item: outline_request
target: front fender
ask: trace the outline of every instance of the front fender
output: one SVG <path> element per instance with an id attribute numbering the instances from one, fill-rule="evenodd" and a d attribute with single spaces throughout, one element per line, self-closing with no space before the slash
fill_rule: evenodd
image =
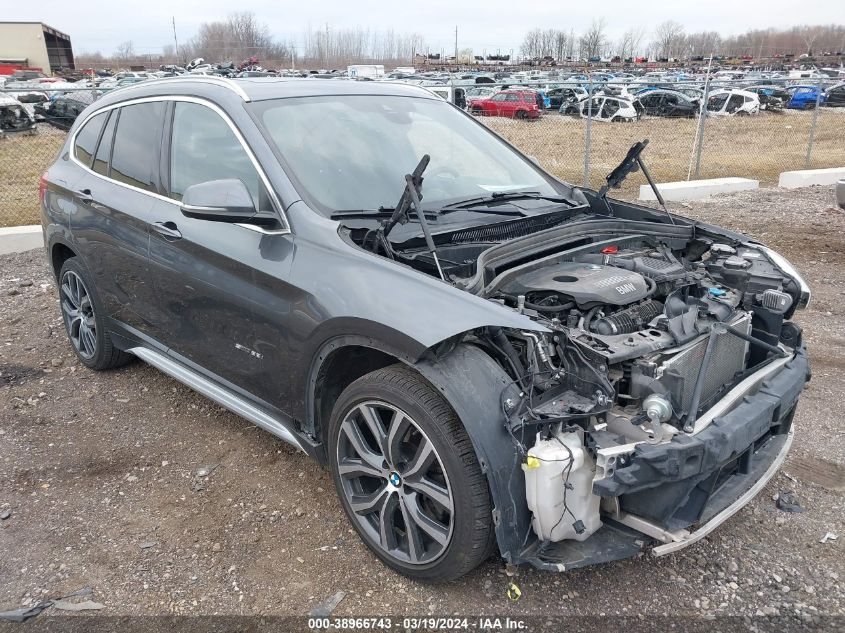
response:
<path id="1" fill-rule="evenodd" d="M 486 475 L 493 505 L 493 518 L 497 540 L 502 557 L 509 563 L 517 563 L 520 548 L 530 529 L 530 515 L 527 509 L 524 481 L 520 466 L 521 459 L 515 443 L 508 432 L 502 404 L 507 397 L 518 397 L 519 389 L 509 376 L 490 356 L 474 345 L 462 344 L 441 358 L 425 358 L 412 366 L 441 392 L 460 418 L 474 447 L 482 472 Z"/>

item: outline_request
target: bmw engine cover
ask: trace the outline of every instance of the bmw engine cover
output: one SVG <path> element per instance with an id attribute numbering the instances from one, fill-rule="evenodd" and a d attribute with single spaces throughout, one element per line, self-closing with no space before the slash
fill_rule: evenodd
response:
<path id="1" fill-rule="evenodd" d="M 557 293 L 575 301 L 579 307 L 601 304 L 622 306 L 647 298 L 649 286 L 643 276 L 639 273 L 611 266 L 590 263 L 564 262 L 545 267 L 525 274 L 508 284 L 503 289 L 506 293 L 514 295 L 526 295 L 530 293 L 553 294 Z"/>

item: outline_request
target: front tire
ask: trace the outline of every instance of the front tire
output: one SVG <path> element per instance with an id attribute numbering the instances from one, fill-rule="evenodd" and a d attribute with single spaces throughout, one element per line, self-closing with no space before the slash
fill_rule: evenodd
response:
<path id="1" fill-rule="evenodd" d="M 334 406 L 329 428 L 329 466 L 343 509 L 364 542 L 382 562 L 402 574 L 419 581 L 440 582 L 455 579 L 469 572 L 490 555 L 494 542 L 489 491 L 469 438 L 456 414 L 438 392 L 415 372 L 403 365 L 394 365 L 367 374 L 345 389 Z"/>
<path id="2" fill-rule="evenodd" d="M 64 262 L 59 273 L 59 298 L 61 311 L 69 342 L 81 363 L 93 370 L 103 370 L 120 367 L 134 358 L 114 346 L 104 321 L 102 305 L 99 296 L 86 267 L 78 257 L 71 257 Z"/>

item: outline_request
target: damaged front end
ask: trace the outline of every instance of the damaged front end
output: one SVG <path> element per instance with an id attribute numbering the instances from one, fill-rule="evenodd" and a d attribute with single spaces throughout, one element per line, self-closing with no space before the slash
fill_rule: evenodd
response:
<path id="1" fill-rule="evenodd" d="M 662 198 L 641 159 L 647 141 L 635 144 L 598 193 L 572 188 L 558 196 L 538 191 L 502 191 L 426 212 L 419 195 L 428 155 L 406 179 L 406 189 L 390 217 L 376 228 L 346 220 L 346 236 L 356 244 L 528 318 L 532 327 L 485 326 L 451 339 L 416 368 L 444 393 L 467 429 L 490 485 L 499 547 L 506 562 L 562 570 L 625 558 L 655 544 L 653 553 L 667 553 L 701 538 L 750 500 L 776 471 L 791 443 L 791 425 L 798 397 L 810 375 L 800 328 L 789 319 L 810 301 L 810 289 L 785 258 L 739 234 L 663 213 L 608 198 L 606 191 L 640 168 L 662 205 Z M 496 218 L 476 225 L 442 220 L 445 214 L 461 210 L 469 221 L 473 210 Z"/>
<path id="2" fill-rule="evenodd" d="M 465 336 L 463 343 L 483 352 L 501 373 L 489 388 L 499 395 L 492 409 L 478 401 L 467 409 L 485 410 L 483 422 L 469 425 L 470 434 L 482 447 L 496 506 L 497 533 L 503 556 L 510 564 L 529 563 L 541 569 L 563 570 L 624 558 L 653 545 L 655 555 L 673 551 L 702 537 L 750 500 L 776 471 L 791 443 L 791 424 L 799 395 L 810 375 L 800 328 L 788 319 L 809 301 L 809 289 L 782 256 L 729 233 L 690 223 L 668 225 L 623 218 L 627 206 L 613 200 L 615 217 L 586 216 L 565 226 L 502 242 L 481 252 L 475 266 L 444 270 L 453 285 L 529 316 L 543 332 L 487 327 Z M 510 457 L 501 446 L 491 450 L 491 418 L 502 420 Z M 474 371 L 473 382 L 493 369 Z M 463 365 L 448 368 L 453 376 Z"/>
<path id="3" fill-rule="evenodd" d="M 35 122 L 33 118 L 19 101 L 7 95 L 0 94 L 0 138 L 8 135 L 29 134 L 35 134 Z"/>

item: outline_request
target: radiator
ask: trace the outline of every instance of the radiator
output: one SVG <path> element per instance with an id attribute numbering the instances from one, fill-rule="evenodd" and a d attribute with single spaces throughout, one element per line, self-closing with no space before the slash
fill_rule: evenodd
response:
<path id="1" fill-rule="evenodd" d="M 717 334 L 717 339 L 704 381 L 700 404 L 705 404 L 725 385 L 731 383 L 736 373 L 745 369 L 749 343 L 730 333 Z M 681 404 L 682 410 L 686 411 L 690 404 L 708 343 L 709 337 L 705 337 L 679 352 L 673 355 L 660 366 L 658 375 L 665 375 L 668 371 L 681 377 L 682 381 L 679 394 L 674 394 Z M 750 334 L 751 326 L 751 316 L 746 314 L 728 325 L 746 334 Z"/>

